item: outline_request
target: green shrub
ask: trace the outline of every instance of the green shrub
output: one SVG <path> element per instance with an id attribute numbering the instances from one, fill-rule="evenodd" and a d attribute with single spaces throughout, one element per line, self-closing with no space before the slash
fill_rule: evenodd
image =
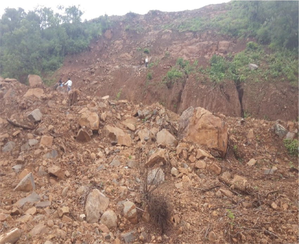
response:
<path id="1" fill-rule="evenodd" d="M 150 52 L 148 48 L 145 48 L 144 51 L 145 54 L 149 54 Z"/>
<path id="2" fill-rule="evenodd" d="M 174 81 L 175 80 L 183 77 L 183 73 L 177 69 L 176 68 L 172 68 L 171 70 L 167 72 L 167 78 L 172 81 Z"/>
<path id="3" fill-rule="evenodd" d="M 149 72 L 148 74 L 147 72 L 147 78 L 148 80 L 152 80 L 153 77 L 151 76 L 153 76 L 152 73 L 153 72 Z"/>
<path id="4" fill-rule="evenodd" d="M 293 156 L 298 156 L 298 140 L 296 139 L 292 140 L 288 139 L 284 139 L 284 145 L 286 148 L 289 154 Z"/>

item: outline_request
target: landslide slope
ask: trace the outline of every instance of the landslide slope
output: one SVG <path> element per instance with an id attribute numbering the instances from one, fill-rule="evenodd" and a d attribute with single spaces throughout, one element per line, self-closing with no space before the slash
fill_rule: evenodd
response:
<path id="1" fill-rule="evenodd" d="M 216 28 L 204 28 L 200 31 L 187 29 L 183 26 L 200 20 L 211 21 L 218 16 L 227 12 L 228 4 L 211 5 L 197 10 L 180 12 L 166 13 L 158 11 L 151 11 L 145 15 L 130 13 L 121 17 L 109 17 L 111 22 L 111 28 L 96 40 L 92 42 L 88 51 L 65 58 L 64 64 L 51 79 L 57 80 L 61 77 L 65 80 L 70 77 L 74 82 L 74 87 L 86 92 L 91 96 L 100 96 L 109 95 L 114 98 L 150 104 L 154 102 L 158 102 L 174 112 L 180 113 L 190 106 L 198 106 L 203 107 L 213 112 L 219 112 L 231 116 L 251 116 L 257 118 L 272 120 L 280 119 L 289 120 L 297 119 L 298 111 L 298 89 L 295 85 L 281 79 L 271 80 L 257 75 L 268 70 L 269 63 L 261 62 L 257 71 L 251 71 L 255 79 L 249 78 L 238 84 L 231 80 L 226 80 L 220 83 L 212 82 L 203 69 L 210 67 L 211 59 L 214 55 L 221 57 L 232 57 L 245 50 L 251 39 L 235 38 L 221 34 Z M 144 60 L 147 55 L 149 59 L 149 68 L 145 67 Z M 266 55 L 271 54 L 266 49 Z"/>

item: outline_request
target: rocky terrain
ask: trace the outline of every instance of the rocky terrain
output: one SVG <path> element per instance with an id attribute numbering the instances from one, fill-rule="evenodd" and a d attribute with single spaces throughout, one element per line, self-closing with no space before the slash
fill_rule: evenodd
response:
<path id="1" fill-rule="evenodd" d="M 76 89 L 67 94 L 65 87 L 55 90 L 45 87 L 38 76 L 29 76 L 29 87 L 13 79 L 0 79 L 0 144 L 1 148 L 0 171 L 0 243 L 41 243 L 45 244 L 72 243 L 183 243 L 187 244 L 202 243 L 298 243 L 298 157 L 289 155 L 283 143 L 284 138 L 294 139 L 298 134 L 298 124 L 292 121 L 270 121 L 251 118 L 232 117 L 219 113 L 212 113 L 200 107 L 190 107 L 179 116 L 157 102 L 150 105 L 132 102 L 113 96 L 101 96 L 88 92 L 101 84 L 95 81 L 80 91 Z"/>

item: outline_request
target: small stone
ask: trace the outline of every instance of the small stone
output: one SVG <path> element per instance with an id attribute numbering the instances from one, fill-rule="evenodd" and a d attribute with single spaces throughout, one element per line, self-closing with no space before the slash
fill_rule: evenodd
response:
<path id="1" fill-rule="evenodd" d="M 108 210 L 104 212 L 101 218 L 100 222 L 105 225 L 109 228 L 117 227 L 117 216 L 113 210 Z"/>
<path id="2" fill-rule="evenodd" d="M 14 189 L 14 191 L 28 191 L 26 192 L 30 191 L 35 190 L 35 185 L 33 176 L 31 172 L 30 173 L 26 175 Z"/>
<path id="3" fill-rule="evenodd" d="M 86 214 L 86 221 L 89 223 L 93 223 L 98 222 L 99 219 L 101 214 L 102 213 L 108 208 L 109 202 L 109 198 L 108 198 L 102 193 L 99 190 L 95 189 L 92 191 L 91 191 L 87 197 L 86 202 L 85 208 Z"/>
<path id="4" fill-rule="evenodd" d="M 250 159 L 250 161 L 246 164 L 249 166 L 254 166 L 255 165 L 257 161 L 253 158 L 254 159 Z"/>
<path id="5" fill-rule="evenodd" d="M 35 205 L 37 209 L 38 208 L 45 208 L 51 206 L 51 201 L 42 201 L 44 202 L 40 202 Z"/>
<path id="6" fill-rule="evenodd" d="M 32 111 L 28 116 L 29 119 L 34 122 L 38 122 L 41 121 L 42 117 L 42 114 L 40 110 L 38 109 L 36 109 Z"/>
<path id="7" fill-rule="evenodd" d="M 176 177 L 178 176 L 179 172 L 177 168 L 173 167 L 171 170 L 171 174 Z"/>
<path id="8" fill-rule="evenodd" d="M 35 214 L 37 210 L 36 207 L 33 207 L 29 209 L 25 212 L 25 214 L 34 215 Z"/>
<path id="9" fill-rule="evenodd" d="M 15 143 L 11 141 L 7 142 L 2 148 L 2 152 L 5 152 L 3 153 L 8 152 L 9 152 L 13 150 L 15 146 Z"/>
<path id="10" fill-rule="evenodd" d="M 278 207 L 276 203 L 274 202 L 272 202 L 271 205 L 272 208 L 276 210 Z"/>
<path id="11" fill-rule="evenodd" d="M 210 164 L 207 166 L 207 169 L 211 172 L 215 173 L 216 175 L 220 175 L 222 170 L 220 166 L 218 164 L 214 163 Z"/>
<path id="12" fill-rule="evenodd" d="M 124 217 L 128 219 L 131 223 L 136 224 L 137 224 L 138 221 L 137 216 L 137 211 L 136 207 L 134 203 L 130 201 L 127 201 L 123 203 L 124 207 L 123 211 L 124 215 Z"/>
<path id="13" fill-rule="evenodd" d="M 51 148 L 53 143 L 53 138 L 52 136 L 44 135 L 43 135 L 40 142 L 40 146 L 47 147 L 47 148 Z"/>
<path id="14" fill-rule="evenodd" d="M 20 238 L 22 233 L 21 233 L 20 229 L 16 228 L 13 229 L 8 232 L 1 235 L 0 236 L 0 244 L 12 243 L 16 243 L 19 239 Z"/>
<path id="15" fill-rule="evenodd" d="M 64 174 L 61 168 L 57 166 L 54 165 L 48 168 L 48 173 L 53 175 L 60 179 L 63 179 L 64 178 Z"/>
<path id="16" fill-rule="evenodd" d="M 198 169 L 205 169 L 206 167 L 206 162 L 202 160 L 197 161 L 195 162 L 195 166 L 194 167 Z"/>

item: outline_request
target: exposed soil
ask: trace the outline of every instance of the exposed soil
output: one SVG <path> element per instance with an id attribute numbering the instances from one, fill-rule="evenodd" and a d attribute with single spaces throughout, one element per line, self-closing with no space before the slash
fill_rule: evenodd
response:
<path id="1" fill-rule="evenodd" d="M 282 140 L 275 134 L 273 129 L 275 122 L 250 118 L 243 120 L 239 117 L 230 117 L 218 114 L 229 127 L 229 147 L 225 159 L 211 157 L 199 160 L 195 157 L 197 148 L 205 149 L 199 145 L 191 143 L 181 152 L 174 146 L 165 148 L 170 158 L 161 166 L 165 174 L 165 181 L 154 190 L 149 198 L 143 186 L 145 181 L 145 164 L 158 147 L 154 134 L 145 140 L 141 132 L 145 130 L 156 131 L 166 129 L 176 136 L 179 116 L 167 110 L 157 103 L 150 106 L 134 104 L 124 100 L 106 100 L 81 92 L 78 97 L 72 97 L 73 106 L 69 106 L 67 94 L 63 91 L 55 91 L 43 87 L 44 94 L 40 98 L 24 95 L 28 88 L 16 81 L 6 81 L 1 83 L 4 95 L 1 99 L 1 145 L 2 149 L 0 174 L 1 180 L 0 225 L 1 235 L 15 227 L 19 229 L 20 235 L 17 243 L 83 243 L 296 243 L 298 235 L 298 159 L 288 154 Z M 117 214 L 117 227 L 107 227 L 100 223 L 87 223 L 84 216 L 85 212 L 86 197 L 94 189 L 98 189 L 109 198 L 109 208 Z M 79 121 L 81 111 L 86 109 L 96 112 L 101 118 L 99 130 L 94 132 L 90 141 L 83 143 L 75 139 L 80 128 Z M 20 200 L 33 192 L 14 190 L 22 178 L 30 172 L 34 175 L 35 191 L 40 200 L 20 206 Z M 123 146 L 116 143 L 105 131 L 107 125 L 116 126 L 129 134 L 133 142 L 131 146 Z M 138 222 L 131 223 L 124 215 L 122 204 L 127 199 L 137 206 Z M 33 124 L 28 121 L 27 115 L 38 107 L 43 115 L 41 122 Z M 41 141 L 44 135 L 54 138 L 51 146 L 43 146 Z M 297 126 L 294 122 L 280 122 L 291 131 L 296 131 Z M 150 111 L 150 117 L 136 116 L 137 111 Z M 13 150 L 6 152 L 2 150 L 10 142 L 14 142 Z M 135 130 L 130 130 L 122 123 L 126 122 L 134 125 Z M 56 176 L 51 170 L 54 165 L 60 169 Z M 254 165 L 247 165 L 252 158 L 256 161 Z M 151 213 L 149 218 L 144 215 L 144 211 Z M 173 168 L 178 169 L 178 174 L 173 174 Z M 16 123 L 7 123 L 6 118 Z M 133 239 L 128 242 L 127 236 Z"/>
<path id="2" fill-rule="evenodd" d="M 197 61 L 199 66 L 206 67 L 209 63 L 211 57 L 215 54 L 224 56 L 229 53 L 233 55 L 245 49 L 248 40 L 242 39 L 234 39 L 220 34 L 213 30 L 207 30 L 203 32 L 181 32 L 164 28 L 178 20 L 188 20 L 191 16 L 196 17 L 200 16 L 211 18 L 225 10 L 225 4 L 221 5 L 212 5 L 198 10 L 173 13 L 165 13 L 157 11 L 153 11 L 145 15 L 128 14 L 122 17 L 116 17 L 112 20 L 113 24 L 110 30 L 91 44 L 89 51 L 67 58 L 59 71 L 51 78 L 57 80 L 61 77 L 65 80 L 70 77 L 73 81 L 75 87 L 87 92 L 92 96 L 104 96 L 108 94 L 112 97 L 148 104 L 158 102 L 174 112 L 180 113 L 190 106 L 199 106 L 214 112 L 220 112 L 229 116 L 240 116 L 249 115 L 256 118 L 272 120 L 280 119 L 289 120 L 297 120 L 298 110 L 298 89 L 287 82 L 257 82 L 247 81 L 238 88 L 230 81 L 225 81 L 220 85 L 216 85 L 208 80 L 200 73 L 190 74 L 171 86 L 166 85 L 165 78 L 168 71 L 175 65 L 178 57 L 191 62 Z M 150 67 L 145 68 L 144 62 L 145 56 L 149 56 Z M 146 48 L 150 54 L 143 53 Z M 151 79 L 147 78 L 150 73 Z"/>
<path id="3" fill-rule="evenodd" d="M 200 34 L 190 32 L 184 33 L 155 29 L 158 25 L 170 23 L 185 16 L 204 14 L 212 16 L 224 10 L 223 4 L 197 10 L 178 13 L 162 13 L 155 10 L 144 16 L 114 17 L 117 21 L 113 28 L 91 45 L 90 51 L 68 58 L 54 77 L 62 77 L 64 81 L 69 77 L 73 80 L 73 95 L 68 95 L 64 87 L 57 90 L 36 84 L 39 89 L 33 89 L 14 80 L 0 80 L 0 156 L 0 243 L 5 243 L 2 235 L 7 233 L 14 228 L 18 228 L 14 242 L 19 244 L 36 243 L 54 244 L 66 243 L 113 243 L 183 243 L 187 244 L 202 243 L 298 243 L 298 157 L 290 155 L 284 145 L 283 139 L 274 128 L 278 124 L 296 138 L 298 134 L 298 123 L 293 121 L 297 116 L 298 108 L 296 104 L 298 91 L 284 83 L 274 84 L 264 83 L 261 87 L 249 82 L 237 89 L 232 80 L 216 86 L 196 75 L 190 75 L 182 82 L 177 82 L 168 87 L 161 80 L 179 56 L 206 66 L 213 53 L 223 54 L 243 50 L 247 42 L 240 40 L 232 40 L 210 31 Z M 228 126 L 228 149 L 224 158 L 213 157 L 210 148 L 189 142 L 180 137 L 178 128 L 179 114 L 190 106 L 201 106 L 211 111 Z M 89 195 L 96 188 L 110 200 L 106 210 L 112 210 L 116 217 L 116 226 L 109 226 L 102 217 L 93 223 L 87 220 L 86 202 Z M 150 157 L 163 148 L 167 154 L 157 167 L 163 171 L 165 179 L 154 187 L 147 180 L 150 170 L 147 165 Z M 162 145 L 157 142 L 157 133 L 164 129 L 171 133 L 178 145 Z M 100 118 L 98 129 L 82 125 L 82 115 L 87 111 Z M 32 173 L 35 189 L 20 190 L 14 189 L 25 176 Z M 150 48 L 150 62 L 158 64 L 146 69 L 142 61 L 146 55 L 138 48 Z M 27 115 L 38 108 L 42 114 L 41 120 L 32 122 Z M 129 27 L 142 25 L 146 32 L 141 34 Z M 34 194 L 36 201 L 21 204 L 23 199 Z M 128 201 L 134 205 L 126 215 L 124 205 Z M 119 139 L 108 127 L 118 128 Z M 251 117 L 241 118 L 246 111 L 251 111 Z M 153 80 L 146 78 L 150 69 L 153 73 Z M 205 152 L 204 156 L 198 156 L 198 151 Z"/>

